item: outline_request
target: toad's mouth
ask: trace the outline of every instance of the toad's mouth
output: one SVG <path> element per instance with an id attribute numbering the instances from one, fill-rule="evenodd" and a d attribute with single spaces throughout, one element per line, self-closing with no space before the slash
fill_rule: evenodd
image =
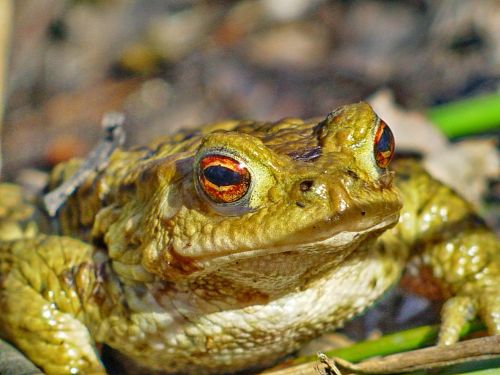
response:
<path id="1" fill-rule="evenodd" d="M 399 218 L 399 213 L 397 212 L 388 215 L 375 223 L 371 222 L 365 222 L 364 226 L 359 226 L 354 230 L 338 230 L 338 228 L 318 234 L 317 236 L 309 236 L 310 241 L 303 241 L 304 236 L 294 236 L 294 239 L 287 243 L 281 243 L 263 248 L 251 249 L 246 249 L 241 251 L 235 250 L 221 254 L 213 254 L 194 258 L 190 257 L 186 257 L 174 251 L 174 260 L 171 264 L 173 267 L 187 271 L 185 266 L 188 262 L 190 271 L 184 273 L 184 274 L 212 272 L 212 270 L 234 262 L 266 255 L 276 254 L 289 252 L 316 253 L 331 253 L 340 252 L 348 248 L 355 248 L 372 234 L 381 232 L 396 224 Z M 177 261 L 181 263 L 176 265 Z"/>

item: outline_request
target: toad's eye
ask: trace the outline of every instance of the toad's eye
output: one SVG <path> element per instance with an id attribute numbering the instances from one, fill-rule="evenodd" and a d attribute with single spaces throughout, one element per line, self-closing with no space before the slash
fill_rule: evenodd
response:
<path id="1" fill-rule="evenodd" d="M 387 168 L 394 154 L 394 150 L 395 146 L 394 137 L 392 132 L 387 124 L 381 120 L 378 128 L 375 135 L 374 142 L 374 154 L 377 165 L 381 168 Z"/>
<path id="2" fill-rule="evenodd" d="M 215 203 L 233 203 L 238 201 L 245 196 L 249 189 L 251 179 L 250 172 L 244 164 L 226 155 L 214 154 L 209 154 L 200 159 L 198 174 L 199 184 L 207 196 Z"/>

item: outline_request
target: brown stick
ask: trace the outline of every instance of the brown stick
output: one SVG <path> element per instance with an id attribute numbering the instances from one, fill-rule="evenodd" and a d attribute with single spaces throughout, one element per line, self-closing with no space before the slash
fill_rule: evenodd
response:
<path id="1" fill-rule="evenodd" d="M 342 370 L 342 374 L 348 374 L 352 372 L 370 374 L 368 373 L 387 374 L 437 368 L 456 364 L 493 358 L 500 356 L 500 335 L 464 341 L 450 346 L 436 346 L 388 356 L 380 358 L 369 359 L 358 364 L 353 364 L 349 362 L 335 357 L 332 362 Z M 266 375 L 310 375 L 327 374 L 332 373 L 330 369 L 325 369 L 325 367 L 318 369 L 318 365 L 314 363 L 308 363 L 296 366 L 285 369 L 265 372 Z"/>
<path id="2" fill-rule="evenodd" d="M 125 134 L 123 129 L 124 117 L 122 113 L 111 112 L 104 115 L 102 125 L 106 133 L 99 143 L 88 155 L 79 169 L 73 175 L 57 188 L 44 196 L 43 200 L 45 208 L 50 217 L 54 217 L 59 209 L 71 195 L 92 172 L 100 171 L 105 168 L 109 161 L 109 158 L 112 152 L 123 144 L 125 140 Z"/>
<path id="3" fill-rule="evenodd" d="M 7 70 L 10 53 L 10 38 L 12 26 L 12 21 L 14 13 L 14 5 L 12 0 L 0 0 L 0 176 L 2 169 L 1 140 L 1 133 L 5 107 L 5 102 L 7 94 L 6 83 Z"/>

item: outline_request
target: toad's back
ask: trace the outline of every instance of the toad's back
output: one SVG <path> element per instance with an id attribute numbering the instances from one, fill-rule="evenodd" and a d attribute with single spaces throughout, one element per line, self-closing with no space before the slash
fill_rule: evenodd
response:
<path id="1" fill-rule="evenodd" d="M 2 333 L 48 373 L 104 372 L 94 348 L 97 343 L 105 343 L 147 368 L 195 374 L 233 371 L 254 366 L 264 366 L 297 348 L 300 344 L 362 311 L 399 278 L 407 260 L 429 269 L 450 299 L 445 304 L 440 342 L 446 344 L 456 341 L 461 325 L 478 311 L 492 333 L 499 331 L 499 242 L 482 223 L 466 202 L 431 177 L 411 160 L 393 163 L 400 177 L 393 182 L 394 173 L 387 169 L 395 147 L 390 130 L 365 103 L 338 108 L 321 122 L 286 119 L 276 123 L 238 122 L 217 123 L 130 151 L 116 150 L 104 170 L 89 177 L 70 198 L 57 217 L 61 235 L 41 233 L 30 221 L 21 222 L 33 206 L 21 202 L 21 197 L 0 200 L 2 218 L 0 232 L 2 287 L 0 327 Z M 81 163 L 74 161 L 57 167 L 51 178 L 54 187 L 73 173 Z M 4 185 L 0 189 L 18 194 L 18 188 Z"/>

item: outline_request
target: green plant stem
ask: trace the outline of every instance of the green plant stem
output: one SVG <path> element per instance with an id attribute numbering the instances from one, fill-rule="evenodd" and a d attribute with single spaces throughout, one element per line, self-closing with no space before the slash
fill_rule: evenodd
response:
<path id="1" fill-rule="evenodd" d="M 498 368 L 491 368 L 493 369 L 488 369 L 480 370 L 476 371 L 457 374 L 455 375 L 498 375 L 500 371 L 500 369 Z"/>
<path id="2" fill-rule="evenodd" d="M 375 340 L 370 340 L 357 343 L 351 346 L 332 350 L 324 353 L 330 358 L 337 357 L 353 362 L 357 362 L 375 356 L 382 356 L 420 348 L 435 343 L 439 332 L 439 325 L 433 325 L 415 328 L 387 335 Z M 461 333 L 461 337 L 485 328 L 480 322 L 473 322 L 465 326 Z M 293 365 L 316 361 L 317 355 L 311 355 L 298 358 L 292 361 Z"/>
<path id="3" fill-rule="evenodd" d="M 491 131 L 500 130 L 500 94 L 490 94 L 467 99 L 441 105 L 428 109 L 427 115 L 447 136 L 451 138 Z"/>

